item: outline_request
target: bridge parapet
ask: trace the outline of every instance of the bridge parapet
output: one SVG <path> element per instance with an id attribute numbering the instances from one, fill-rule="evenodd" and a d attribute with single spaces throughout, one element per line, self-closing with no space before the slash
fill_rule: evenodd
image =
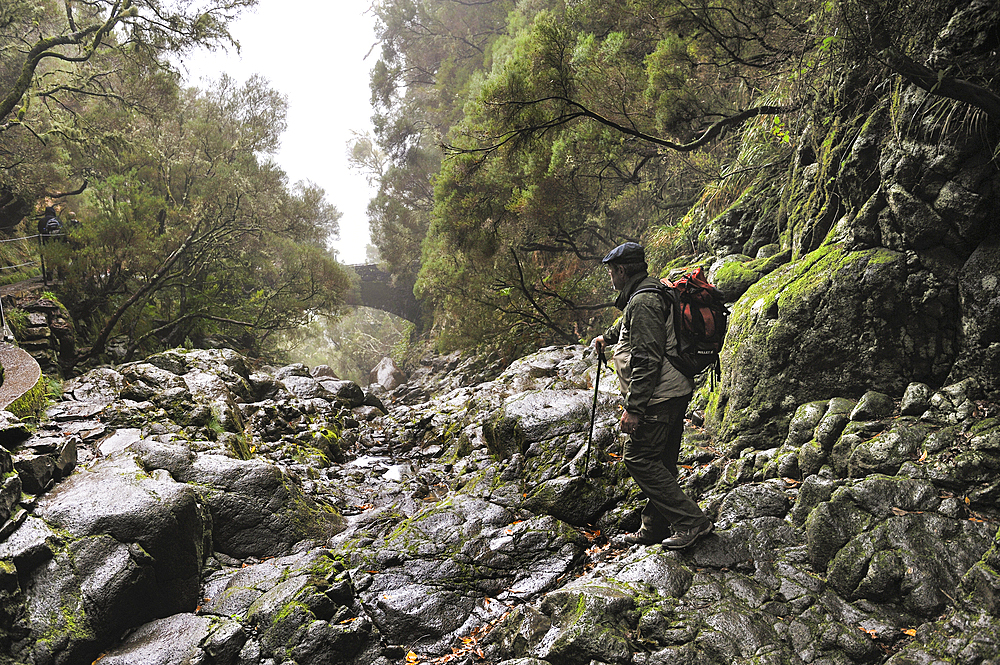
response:
<path id="1" fill-rule="evenodd" d="M 420 326 L 423 311 L 420 303 L 413 294 L 413 284 L 395 283 L 391 274 L 380 269 L 377 264 L 360 264 L 344 266 L 353 270 L 359 276 L 359 285 L 356 302 L 348 303 L 358 306 L 363 306 L 386 311 Z"/>

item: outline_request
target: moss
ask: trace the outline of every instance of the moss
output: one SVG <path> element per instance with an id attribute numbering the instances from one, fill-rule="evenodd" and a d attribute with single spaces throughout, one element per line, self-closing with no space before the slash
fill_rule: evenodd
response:
<path id="1" fill-rule="evenodd" d="M 752 279 L 755 275 L 755 271 L 750 267 L 749 262 L 731 261 L 720 267 L 716 274 L 716 282 L 733 281 L 744 281 Z"/>
<path id="2" fill-rule="evenodd" d="M 988 432 L 996 428 L 1000 427 L 1000 418 L 993 417 L 989 418 L 986 418 L 973 424 L 969 431 L 970 436 L 977 436 Z"/>
<path id="3" fill-rule="evenodd" d="M 6 409 L 19 418 L 24 419 L 38 419 L 48 403 L 49 393 L 48 389 L 49 385 L 44 375 L 41 375 L 35 385 L 9 405 Z"/>
<path id="4" fill-rule="evenodd" d="M 723 438 L 727 440 L 742 431 L 771 423 L 774 431 L 781 431 L 785 423 L 773 419 L 785 405 L 778 401 L 781 391 L 770 390 L 759 376 L 778 378 L 774 368 L 794 365 L 793 356 L 802 345 L 802 331 L 815 329 L 817 309 L 822 307 L 826 292 L 839 281 L 858 278 L 875 265 L 898 262 L 903 255 L 886 249 L 849 251 L 838 245 L 827 245 L 794 262 L 784 265 L 753 285 L 735 305 L 721 360 L 728 375 L 724 377 L 725 401 L 713 401 L 708 414 L 717 421 L 722 420 Z M 732 367 L 741 370 L 741 375 L 732 375 Z"/>
<path id="5" fill-rule="evenodd" d="M 292 484 L 286 480 L 284 484 L 287 497 L 287 504 L 291 510 L 291 517 L 297 529 L 305 538 L 324 539 L 342 530 L 344 526 L 344 521 L 342 516 L 333 506 L 312 501 L 306 497 L 298 486 Z"/>

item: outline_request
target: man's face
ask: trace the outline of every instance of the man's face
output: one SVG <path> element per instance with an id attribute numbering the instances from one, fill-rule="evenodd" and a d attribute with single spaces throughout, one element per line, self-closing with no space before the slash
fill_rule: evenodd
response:
<path id="1" fill-rule="evenodd" d="M 625 269 L 620 265 L 612 264 L 608 264 L 608 269 L 611 279 L 613 288 L 619 292 L 624 286 L 626 282 Z"/>

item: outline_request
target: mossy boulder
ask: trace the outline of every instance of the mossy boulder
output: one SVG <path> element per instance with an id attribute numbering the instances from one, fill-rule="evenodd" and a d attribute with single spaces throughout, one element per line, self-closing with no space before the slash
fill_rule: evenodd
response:
<path id="1" fill-rule="evenodd" d="M 754 259 L 739 255 L 728 256 L 719 264 L 713 267 L 713 277 L 714 283 L 723 293 L 728 301 L 737 301 L 749 288 L 763 277 L 789 261 L 791 257 L 791 250 L 784 250 Z"/>
<path id="2" fill-rule="evenodd" d="M 888 394 L 901 394 L 912 381 L 942 384 L 955 358 L 960 320 L 956 287 L 942 286 L 941 277 L 901 252 L 879 249 L 852 251 L 836 245 L 828 245 L 778 269 L 754 284 L 735 305 L 721 361 L 725 372 L 717 407 L 710 413 L 726 442 L 750 431 L 760 438 L 777 438 L 785 432 L 792 411 L 801 404 L 833 395 L 856 399 L 873 388 Z"/>
<path id="3" fill-rule="evenodd" d="M 506 400 L 498 412 L 483 423 L 483 433 L 490 453 L 501 460 L 526 451 L 529 444 L 573 432 L 584 432 L 590 425 L 592 398 L 588 391 L 578 390 L 543 390 L 520 393 Z"/>
<path id="4" fill-rule="evenodd" d="M 630 636 L 638 617 L 634 614 L 636 599 L 630 588 L 610 581 L 603 583 L 592 581 L 573 583 L 546 595 L 540 608 L 558 631 L 552 643 L 546 643 L 542 659 L 572 665 L 585 665 L 593 661 L 608 663 L 627 663 L 631 661 L 632 645 Z"/>

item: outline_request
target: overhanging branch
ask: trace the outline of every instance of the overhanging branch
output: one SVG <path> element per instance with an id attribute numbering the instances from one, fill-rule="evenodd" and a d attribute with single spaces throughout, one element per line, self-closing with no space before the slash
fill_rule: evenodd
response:
<path id="1" fill-rule="evenodd" d="M 527 135 L 540 135 L 553 128 L 567 124 L 579 118 L 587 118 L 625 135 L 668 149 L 679 152 L 691 152 L 709 143 L 728 128 L 742 124 L 754 117 L 788 112 L 797 109 L 796 105 L 766 105 L 747 109 L 717 121 L 704 130 L 699 137 L 689 143 L 681 143 L 662 138 L 639 130 L 634 127 L 621 124 L 592 110 L 580 103 L 563 96 L 552 96 L 528 101 L 509 101 L 492 104 L 496 106 L 509 106 L 528 107 L 549 102 L 559 102 L 568 108 L 554 118 L 535 124 L 511 130 L 496 136 L 490 145 L 476 148 L 463 148 L 445 144 L 444 149 L 447 154 L 467 154 L 495 152 L 511 141 Z"/>

